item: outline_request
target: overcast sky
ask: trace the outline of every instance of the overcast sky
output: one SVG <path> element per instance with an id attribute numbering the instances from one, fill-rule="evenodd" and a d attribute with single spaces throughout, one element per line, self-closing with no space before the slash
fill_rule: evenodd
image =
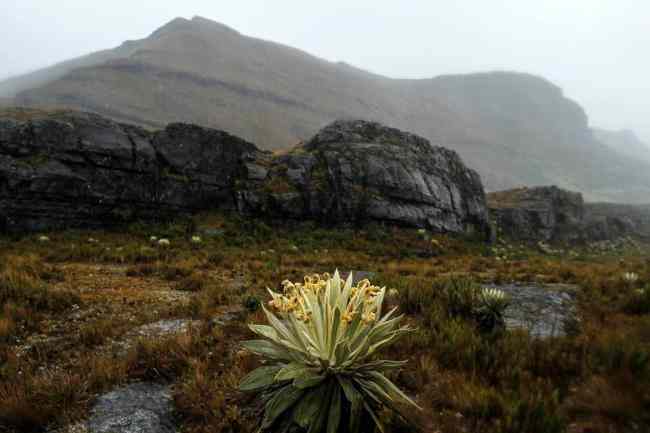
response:
<path id="1" fill-rule="evenodd" d="M 346 62 L 387 76 L 421 78 L 450 73 L 463 73 L 498 69 L 528 72 L 544 76 L 562 87 L 567 95 L 585 107 L 592 125 L 612 129 L 633 128 L 646 142 L 650 142 L 650 0 L 391 0 L 323 0 L 318 2 L 301 0 L 116 0 L 105 1 L 77 0 L 3 0 L 0 10 L 0 78 L 18 74 L 97 50 L 116 46 L 125 40 L 143 38 L 166 22 L 178 16 L 189 18 L 198 15 L 221 22 L 246 34 L 294 46 L 329 60 Z"/>

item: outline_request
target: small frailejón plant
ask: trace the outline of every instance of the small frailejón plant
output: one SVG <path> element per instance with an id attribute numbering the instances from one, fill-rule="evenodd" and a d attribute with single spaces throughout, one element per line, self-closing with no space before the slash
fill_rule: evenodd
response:
<path id="1" fill-rule="evenodd" d="M 510 299 L 508 295 L 501 290 L 494 288 L 483 288 L 479 295 L 478 304 L 476 308 L 476 315 L 479 328 L 483 331 L 487 332 L 491 332 L 495 330 L 501 330 L 505 328 L 504 312 L 510 303 Z"/>
<path id="2" fill-rule="evenodd" d="M 398 411 L 400 405 L 418 406 L 382 373 L 399 368 L 407 361 L 378 360 L 375 356 L 380 348 L 385 347 L 413 329 L 400 325 L 402 316 L 394 316 L 396 307 L 382 316 L 382 304 L 387 290 L 373 285 L 366 279 L 353 286 L 351 273 L 344 282 L 336 271 L 332 278 L 327 274 L 306 276 L 303 283 L 283 282 L 284 294 L 269 291 L 272 298 L 269 304 L 273 311 L 263 308 L 270 325 L 249 325 L 251 331 L 264 338 L 243 342 L 245 348 L 269 361 L 268 365 L 256 369 L 241 381 L 240 390 L 258 392 L 265 405 L 261 431 L 286 431 L 295 424 L 311 433 L 325 431 L 329 433 L 363 431 L 362 419 L 384 431 L 377 414 L 378 409 L 385 407 Z"/>

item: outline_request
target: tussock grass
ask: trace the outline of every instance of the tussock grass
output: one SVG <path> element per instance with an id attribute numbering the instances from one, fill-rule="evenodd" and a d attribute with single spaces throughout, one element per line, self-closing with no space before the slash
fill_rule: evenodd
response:
<path id="1" fill-rule="evenodd" d="M 399 290 L 393 302 L 418 331 L 407 336 L 384 354 L 389 359 L 409 359 L 405 369 L 391 378 L 426 410 L 408 414 L 423 431 L 526 432 L 594 431 L 603 433 L 650 429 L 650 318 L 640 291 L 650 283 L 650 264 L 646 253 L 593 254 L 587 249 L 572 255 L 544 255 L 534 247 L 502 245 L 507 257 L 475 241 L 377 225 L 360 228 L 322 228 L 310 223 L 299 224 L 252 221 L 217 213 L 198 217 L 194 223 L 139 225 L 110 232 L 84 231 L 49 233 L 50 243 L 39 243 L 34 236 L 18 239 L 0 238 L 0 402 L 0 428 L 12 431 L 37 431 L 83 417 L 92 403 L 92 394 L 132 380 L 172 381 L 177 414 L 186 432 L 254 432 L 258 403 L 235 391 L 240 378 L 259 365 L 239 349 L 238 342 L 250 338 L 244 322 L 263 322 L 254 300 L 267 299 L 266 286 L 278 291 L 281 280 L 297 280 L 307 273 L 354 269 L 375 272 L 373 282 Z M 469 312 L 471 301 L 461 293 L 486 284 L 513 281 L 576 284 L 581 323 L 577 335 L 539 341 L 520 331 L 487 334 L 479 330 Z M 134 326 L 164 318 L 196 318 L 201 324 L 186 334 L 162 339 L 142 340 L 121 357 L 100 350 L 110 339 L 118 339 Z M 146 292 L 164 286 L 189 297 L 185 305 L 146 304 Z M 87 282 L 95 266 L 127 277 L 101 283 L 96 291 L 88 292 Z M 84 313 L 93 312 L 78 325 L 51 329 L 48 323 L 72 316 L 76 303 Z M 20 341 L 41 333 L 56 339 L 25 352 L 19 352 Z M 379 414 L 389 432 L 409 431 L 398 418 L 386 413 Z M 224 328 L 211 321 L 217 315 L 230 310 L 242 310 L 236 320 Z M 148 240 L 151 235 L 170 238 L 170 246 L 162 249 Z M 627 271 L 639 275 L 634 285 L 621 277 Z M 203 237 L 200 245 L 190 243 L 190 237 L 195 232 Z"/>

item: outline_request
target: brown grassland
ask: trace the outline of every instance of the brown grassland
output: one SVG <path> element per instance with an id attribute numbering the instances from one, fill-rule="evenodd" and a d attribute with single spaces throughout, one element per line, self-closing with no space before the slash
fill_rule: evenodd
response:
<path id="1" fill-rule="evenodd" d="M 407 367 L 391 378 L 424 409 L 408 412 L 409 425 L 387 411 L 381 414 L 389 432 L 603 432 L 650 431 L 650 262 L 647 245 L 598 253 L 582 246 L 547 255 L 533 247 L 501 242 L 498 250 L 478 241 L 435 234 L 436 244 L 415 230 L 373 225 L 357 228 L 320 228 L 312 223 L 268 224 L 219 213 L 198 216 L 192 220 L 154 225 L 139 224 L 108 231 L 69 231 L 48 233 L 49 241 L 39 241 L 39 235 L 0 238 L 0 430 L 30 432 L 71 424 L 86 417 L 96 395 L 118 385 L 143 379 L 173 384 L 175 415 L 185 432 L 254 432 L 261 405 L 236 389 L 240 379 L 260 362 L 239 347 L 238 342 L 251 336 L 246 323 L 263 320 L 257 305 L 267 300 L 266 287 L 277 288 L 283 279 L 298 281 L 307 273 L 355 270 L 374 271 L 376 282 L 400 290 L 396 302 L 417 330 L 387 350 L 386 358 L 409 360 Z M 481 284 L 509 281 L 578 284 L 579 329 L 567 336 L 538 340 L 520 330 L 494 335 L 481 334 L 471 320 L 452 313 L 453 307 L 442 294 L 447 285 L 469 280 Z M 179 333 L 144 337 L 133 334 L 134 328 L 163 319 L 191 319 L 192 327 Z M 148 238 L 153 235 L 171 240 L 164 248 Z M 623 278 L 624 272 L 636 272 L 639 281 L 632 283 Z M 235 318 L 222 325 L 213 319 L 227 314 Z M 203 236 L 200 243 L 190 242 L 193 232 Z"/>

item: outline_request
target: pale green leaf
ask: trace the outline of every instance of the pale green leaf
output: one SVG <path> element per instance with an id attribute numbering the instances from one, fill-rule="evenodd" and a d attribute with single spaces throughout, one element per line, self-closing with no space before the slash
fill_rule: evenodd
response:
<path id="1" fill-rule="evenodd" d="M 377 383 L 390 394 L 399 401 L 416 407 L 419 409 L 421 409 L 415 402 L 404 393 L 391 381 L 382 374 L 378 372 L 374 371 L 369 373 L 369 376 L 373 378 L 376 383 Z"/>
<path id="2" fill-rule="evenodd" d="M 275 381 L 291 380 L 304 375 L 310 372 L 313 368 L 302 363 L 298 363 L 292 362 L 283 367 L 281 370 L 279 370 L 275 376 Z"/>
<path id="3" fill-rule="evenodd" d="M 239 386 L 240 391 L 252 391 L 267 387 L 274 382 L 274 377 L 282 367 L 282 365 L 275 366 L 268 366 L 260 367 L 250 372 L 247 376 L 243 378 Z"/>
<path id="4" fill-rule="evenodd" d="M 287 350 L 267 340 L 249 340 L 241 343 L 242 346 L 253 353 L 272 359 L 291 361 L 293 360 Z"/>

